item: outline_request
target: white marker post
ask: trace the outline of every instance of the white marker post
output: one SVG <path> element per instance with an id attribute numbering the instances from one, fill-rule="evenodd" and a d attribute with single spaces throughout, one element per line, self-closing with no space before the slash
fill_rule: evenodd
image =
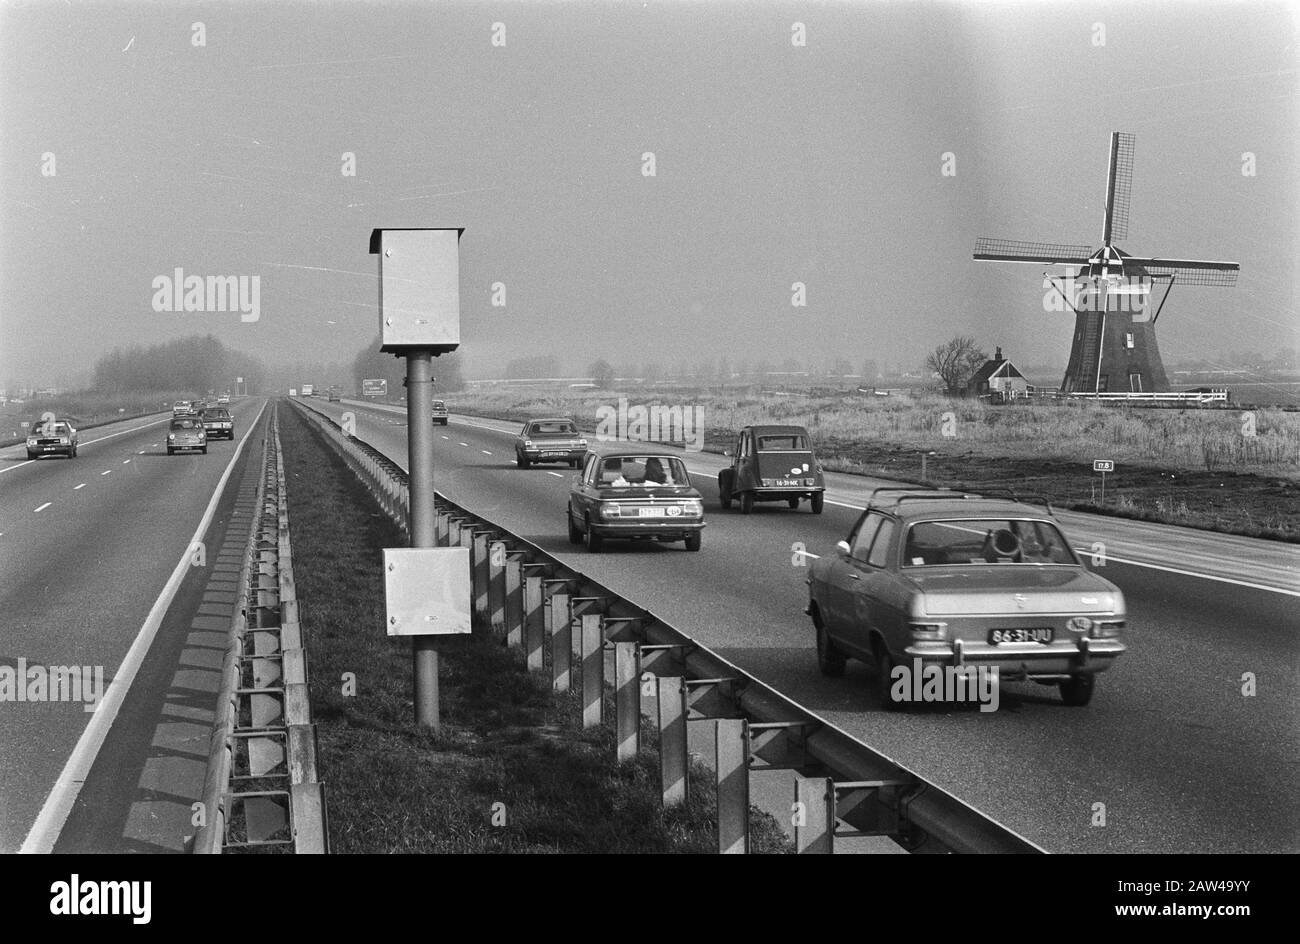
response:
<path id="1" fill-rule="evenodd" d="M 1093 463 L 1094 472 L 1099 472 L 1101 475 L 1101 500 L 1104 504 L 1105 480 L 1106 473 L 1114 471 L 1114 460 L 1106 460 L 1096 459 Z"/>

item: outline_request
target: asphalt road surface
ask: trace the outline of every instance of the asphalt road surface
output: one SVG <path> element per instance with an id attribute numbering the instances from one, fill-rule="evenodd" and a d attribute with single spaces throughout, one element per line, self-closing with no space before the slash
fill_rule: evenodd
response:
<path id="1" fill-rule="evenodd" d="M 434 427 L 436 483 L 441 492 L 605 583 L 832 722 L 1053 852 L 1300 852 L 1300 553 L 1292 546 L 1088 515 L 1061 514 L 1068 535 L 1078 549 L 1106 544 L 1105 575 L 1124 590 L 1129 608 L 1128 653 L 1102 677 L 1089 707 L 1064 707 L 1054 687 L 1004 682 L 998 712 L 937 709 L 895 714 L 869 708 L 867 667 L 853 662 L 842 679 L 823 678 L 816 667 L 799 549 L 827 554 L 855 522 L 870 488 L 883 482 L 831 474 L 825 514 L 760 504 L 748 518 L 718 506 L 715 476 L 723 457 L 695 453 L 685 457 L 705 500 L 707 526 L 701 553 L 686 553 L 680 545 L 613 544 L 593 556 L 567 542 L 563 510 L 572 472 L 564 466 L 517 470 L 511 448 L 516 425 L 454 415 L 450 427 Z M 398 411 L 312 401 L 312 406 L 338 418 L 347 410 L 356 417 L 358 435 L 406 467 L 405 415 Z M 1256 694 L 1243 695 L 1244 673 L 1254 673 Z"/>

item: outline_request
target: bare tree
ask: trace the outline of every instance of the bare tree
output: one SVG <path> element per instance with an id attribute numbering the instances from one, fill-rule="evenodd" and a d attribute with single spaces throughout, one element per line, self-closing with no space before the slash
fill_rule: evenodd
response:
<path id="1" fill-rule="evenodd" d="M 949 395 L 961 395 L 974 374 L 988 359 L 986 354 L 979 349 L 974 338 L 967 336 L 958 336 L 939 346 L 926 357 L 925 367 L 938 375 Z"/>

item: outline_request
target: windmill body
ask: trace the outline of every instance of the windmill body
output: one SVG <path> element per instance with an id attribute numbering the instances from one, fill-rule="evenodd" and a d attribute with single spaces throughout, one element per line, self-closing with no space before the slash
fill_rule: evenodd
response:
<path id="1" fill-rule="evenodd" d="M 1131 256 L 1116 246 L 1114 241 L 1127 238 L 1134 151 L 1134 136 L 1116 131 L 1111 137 L 1104 222 L 1101 247 L 979 238 L 974 255 L 975 260 L 1025 263 L 1064 267 L 1062 277 L 1044 279 L 1046 309 L 1074 312 L 1076 325 L 1062 390 L 1065 394 L 1160 393 L 1168 391 L 1168 383 L 1156 340 L 1155 326 L 1174 283 L 1204 286 L 1232 286 L 1240 267 L 1233 262 Z M 1163 284 L 1164 292 L 1153 313 L 1153 286 Z"/>

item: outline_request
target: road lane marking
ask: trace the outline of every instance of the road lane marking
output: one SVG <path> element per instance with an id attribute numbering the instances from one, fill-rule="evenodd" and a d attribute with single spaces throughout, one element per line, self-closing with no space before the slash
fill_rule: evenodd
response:
<path id="1" fill-rule="evenodd" d="M 468 447 L 468 444 L 464 442 L 459 442 L 459 445 L 463 447 Z"/>
<path id="2" fill-rule="evenodd" d="M 122 464 L 129 464 L 131 460 L 129 459 L 125 460 L 124 460 Z"/>
<path id="3" fill-rule="evenodd" d="M 74 487 L 74 490 L 78 490 L 82 488 L 84 488 L 86 483 L 82 483 Z"/>
<path id="4" fill-rule="evenodd" d="M 226 467 L 194 535 L 187 544 L 180 559 L 96 707 L 36 818 L 19 851 L 25 854 L 49 854 L 54 847 L 131 685 L 157 634 L 163 618 L 175 597 L 185 576 L 192 570 L 191 549 L 204 535 L 214 516 L 220 497 L 246 443 L 265 410 L 265 400 L 258 415 L 249 426 Z"/>
<path id="5" fill-rule="evenodd" d="M 444 440 L 449 440 L 450 438 L 449 436 L 445 435 L 444 434 L 441 438 Z"/>
<path id="6" fill-rule="evenodd" d="M 105 470 L 99 474 L 101 474 L 101 476 L 110 474 L 111 470 Z"/>
<path id="7" fill-rule="evenodd" d="M 491 456 L 492 454 L 490 451 L 486 450 L 480 450 L 483 454 Z"/>
<path id="8" fill-rule="evenodd" d="M 34 513 L 38 513 L 47 508 L 53 503 L 51 502 L 47 502 L 34 509 Z"/>
<path id="9" fill-rule="evenodd" d="M 563 475 L 560 473 L 547 470 L 547 474 L 557 477 L 563 478 Z"/>
<path id="10" fill-rule="evenodd" d="M 151 427 L 166 422 L 170 422 L 168 418 L 117 432 L 95 439 L 79 443 L 79 447 L 82 446 L 90 445 L 123 435 Z M 35 459 L 30 459 L 6 468 L 0 469 L 0 475 L 36 461 Z"/>

